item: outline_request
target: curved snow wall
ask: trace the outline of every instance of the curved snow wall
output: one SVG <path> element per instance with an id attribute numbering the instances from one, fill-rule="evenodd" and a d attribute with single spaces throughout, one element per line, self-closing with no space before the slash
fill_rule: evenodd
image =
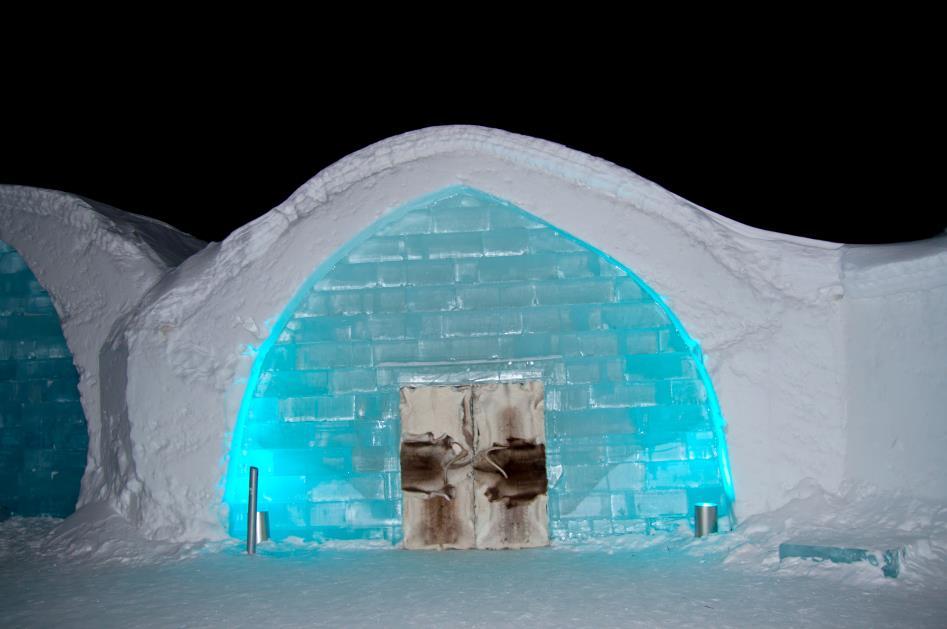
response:
<path id="1" fill-rule="evenodd" d="M 225 490 L 231 535 L 246 535 L 248 467 L 260 468 L 260 510 L 268 510 L 274 539 L 401 538 L 399 387 L 406 385 L 434 385 L 543 380 L 545 393 L 550 532 L 554 538 L 641 532 L 677 525 L 692 512 L 694 502 L 718 502 L 722 516 L 728 514 L 732 493 L 721 415 L 698 347 L 659 298 L 638 278 L 612 259 L 509 203 L 465 187 L 453 186 L 385 216 L 319 267 L 286 309 L 256 357 L 235 430 Z"/>
<path id="2" fill-rule="evenodd" d="M 10 515 L 34 516 L 38 515 L 67 516 L 74 511 L 86 462 L 88 447 L 88 431 L 78 392 L 78 375 L 61 329 L 60 320 L 49 297 L 18 252 L 0 240 L 0 479 L 0 518 Z"/>

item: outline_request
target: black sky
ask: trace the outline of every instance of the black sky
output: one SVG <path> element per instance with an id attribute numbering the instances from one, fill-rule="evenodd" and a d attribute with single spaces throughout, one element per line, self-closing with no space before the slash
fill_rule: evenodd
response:
<path id="1" fill-rule="evenodd" d="M 325 167 L 366 145 L 402 132 L 433 125 L 478 124 L 544 138 L 617 163 L 702 206 L 754 226 L 797 235 L 848 243 L 898 242 L 935 236 L 947 227 L 941 199 L 931 192 L 941 174 L 929 151 L 937 141 L 930 121 L 938 117 L 935 105 L 906 90 L 878 89 L 870 81 L 851 82 L 829 73 L 818 78 L 734 84 L 668 82 L 644 91 L 631 82 L 564 87 L 549 81 L 484 89 L 471 81 L 393 90 L 389 83 L 362 85 L 357 89 L 313 82 L 262 88 L 227 80 L 226 85 L 192 76 L 184 85 L 174 80 L 87 85 L 80 82 L 48 85 L 4 99 L 0 181 L 69 191 L 165 221 L 204 240 L 222 240 L 233 230 L 272 208 Z"/>

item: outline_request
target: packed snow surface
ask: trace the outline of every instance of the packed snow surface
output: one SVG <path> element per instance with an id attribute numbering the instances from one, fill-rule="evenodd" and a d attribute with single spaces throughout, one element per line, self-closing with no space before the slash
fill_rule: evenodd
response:
<path id="1" fill-rule="evenodd" d="M 247 556 L 237 541 L 190 544 L 146 541 L 107 506 L 89 506 L 68 520 L 14 518 L 0 525 L 0 590 L 4 598 L 4 621 L 8 626 L 183 627 L 336 626 L 356 627 L 435 626 L 486 627 L 525 626 L 667 627 L 710 626 L 759 627 L 800 626 L 852 627 L 881 626 L 943 627 L 947 619 L 947 509 L 937 504 L 854 485 L 841 494 L 828 493 L 811 480 L 795 488 L 785 507 L 747 519 L 735 531 L 695 540 L 687 530 L 652 536 L 626 536 L 592 544 L 556 546 L 524 551 L 410 552 L 386 545 L 322 545 L 262 543 L 257 556 Z M 877 566 L 777 559 L 779 542 L 816 533 L 852 543 L 900 543 L 907 547 L 906 563 L 900 579 L 884 578 Z"/>

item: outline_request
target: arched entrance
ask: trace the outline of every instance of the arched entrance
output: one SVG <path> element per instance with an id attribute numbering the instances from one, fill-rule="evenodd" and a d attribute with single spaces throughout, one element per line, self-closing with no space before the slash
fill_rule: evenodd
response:
<path id="1" fill-rule="evenodd" d="M 507 202 L 466 187 L 453 186 L 383 217 L 317 269 L 286 309 L 257 355 L 235 430 L 225 490 L 231 535 L 244 536 L 248 466 L 260 467 L 260 508 L 269 510 L 272 536 L 311 539 L 402 538 L 401 405 L 399 393 L 402 387 L 539 381 L 543 386 L 549 529 L 552 538 L 642 532 L 675 525 L 690 513 L 695 502 L 716 501 L 725 515 L 733 498 L 721 415 L 698 347 L 658 296 L 630 271 L 606 255 Z"/>

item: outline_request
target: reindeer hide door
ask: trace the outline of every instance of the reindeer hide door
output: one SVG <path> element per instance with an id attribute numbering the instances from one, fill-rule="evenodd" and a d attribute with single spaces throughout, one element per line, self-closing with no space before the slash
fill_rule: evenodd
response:
<path id="1" fill-rule="evenodd" d="M 406 548 L 521 548 L 548 545 L 543 387 L 541 382 L 460 386 L 406 387 L 401 389 L 402 438 L 401 457 L 403 500 L 404 541 Z"/>
<path id="2" fill-rule="evenodd" d="M 404 543 L 406 548 L 414 549 L 473 548 L 475 544 L 472 455 L 474 439 L 470 409 L 471 391 L 469 387 L 439 387 L 402 387 L 400 406 L 402 422 L 400 451 L 403 499 Z"/>
<path id="3" fill-rule="evenodd" d="M 473 393 L 473 411 L 475 430 L 474 486 L 476 521 L 476 547 L 490 549 L 544 546 L 548 544 L 547 488 L 544 418 L 544 396 L 542 382 L 477 385 Z"/>

